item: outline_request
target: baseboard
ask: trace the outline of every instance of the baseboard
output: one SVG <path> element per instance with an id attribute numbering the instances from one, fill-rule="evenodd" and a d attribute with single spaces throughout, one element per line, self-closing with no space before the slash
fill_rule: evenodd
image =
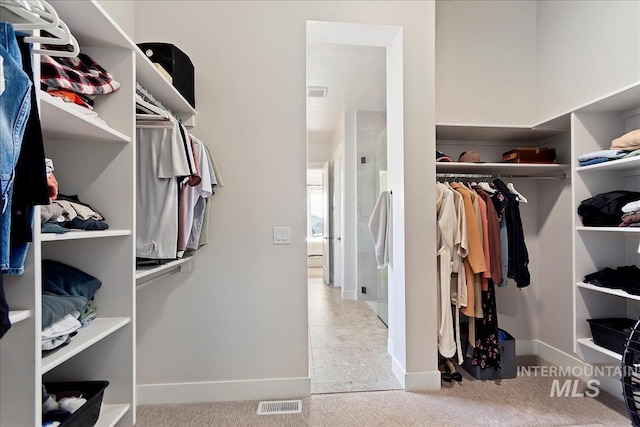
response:
<path id="1" fill-rule="evenodd" d="M 405 391 L 412 392 L 438 391 L 441 387 L 441 376 L 439 371 L 429 372 L 407 373 L 394 356 L 395 355 L 391 354 L 392 362 L 392 371 L 394 375 L 398 380 Z M 393 344 L 388 340 L 388 347 L 392 348 Z"/>
<path id="2" fill-rule="evenodd" d="M 349 291 L 343 289 L 342 292 L 342 298 L 345 300 L 356 300 L 357 298 L 357 291 L 353 290 L 354 291 L 349 290 Z"/>
<path id="3" fill-rule="evenodd" d="M 516 340 L 516 355 L 518 356 L 537 355 L 537 346 L 538 340 Z"/>
<path id="4" fill-rule="evenodd" d="M 310 395 L 311 387 L 311 381 L 309 377 L 299 378 L 252 380 L 208 382 L 174 383 L 137 385 L 137 404 L 169 404 L 226 401 L 278 399 L 298 398 Z"/>
<path id="5" fill-rule="evenodd" d="M 571 370 L 575 373 L 587 372 L 588 365 L 576 357 L 554 347 L 546 343 L 539 340 L 535 340 L 536 351 L 534 354 L 544 360 L 558 366 L 576 368 Z M 579 375 L 579 378 L 586 381 L 591 378 L 583 375 Z"/>
<path id="6" fill-rule="evenodd" d="M 516 342 L 517 354 L 520 355 L 530 354 L 535 355 L 547 362 L 554 365 L 567 368 L 571 368 L 572 375 L 577 377 L 584 381 L 595 379 L 599 381 L 598 388 L 621 400 L 623 399 L 620 378 L 613 377 L 593 376 L 589 375 L 594 372 L 593 365 L 588 364 L 576 357 L 539 340 L 526 341 L 521 344 L 519 341 Z M 619 366 L 619 362 L 612 360 L 611 365 Z M 522 345 L 524 353 L 517 349 Z"/>

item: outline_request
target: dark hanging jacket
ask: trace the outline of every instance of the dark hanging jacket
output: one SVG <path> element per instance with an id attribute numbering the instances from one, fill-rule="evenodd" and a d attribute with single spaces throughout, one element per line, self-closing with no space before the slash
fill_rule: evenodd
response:
<path id="1" fill-rule="evenodd" d="M 529 260 L 519 208 L 519 202 L 514 194 L 510 192 L 504 182 L 500 179 L 496 179 L 492 182 L 498 190 L 504 195 L 507 201 L 507 206 L 505 210 L 505 216 L 508 238 L 508 271 L 507 276 L 515 281 L 518 288 L 522 288 L 530 285 L 530 273 L 528 269 Z"/>

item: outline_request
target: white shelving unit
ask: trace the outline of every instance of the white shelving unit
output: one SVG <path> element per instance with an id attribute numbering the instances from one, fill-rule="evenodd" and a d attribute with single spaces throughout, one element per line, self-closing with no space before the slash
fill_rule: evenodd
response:
<path id="1" fill-rule="evenodd" d="M 134 109 L 136 46 L 95 1 L 50 0 L 51 4 L 79 42 L 82 52 L 87 54 L 108 70 L 121 85 L 116 92 L 96 98 L 95 110 L 107 124 L 92 119 L 39 91 L 39 102 L 46 157 L 53 160 L 60 193 L 70 195 L 78 195 L 79 199 L 99 209 L 111 228 L 103 231 L 74 231 L 64 234 L 41 234 L 39 224 L 34 225 L 34 238 L 27 257 L 24 275 L 4 277 L 7 300 L 16 310 L 11 312 L 12 327 L 3 338 L 0 350 L 0 427 L 25 427 L 42 425 L 41 386 L 45 382 L 105 380 L 110 382 L 103 395 L 103 407 L 98 426 L 132 426 L 135 422 L 135 205 L 135 113 Z M 42 262 L 47 258 L 76 267 L 101 280 L 102 284 L 94 296 L 98 307 L 96 319 L 78 332 L 69 344 L 43 357 L 41 350 L 41 320 Z M 39 212 L 36 208 L 35 219 L 39 220 Z"/>
<path id="2" fill-rule="evenodd" d="M 580 154 L 598 150 L 609 149 L 612 140 L 631 130 L 640 128 L 640 84 L 636 84 L 586 105 L 571 114 L 572 142 L 574 149 L 572 169 L 574 218 L 573 222 L 574 236 L 573 240 L 574 288 L 574 350 L 586 363 L 617 363 L 622 356 L 594 343 L 587 319 L 610 318 L 625 318 L 634 319 L 640 316 L 640 296 L 630 294 L 622 290 L 600 287 L 583 282 L 585 275 L 599 271 L 606 267 L 614 268 L 625 265 L 640 265 L 640 256 L 637 252 L 640 229 L 620 227 L 584 227 L 576 209 L 581 201 L 600 193 L 616 190 L 640 191 L 640 158 L 634 157 L 581 167 L 576 160 Z"/>

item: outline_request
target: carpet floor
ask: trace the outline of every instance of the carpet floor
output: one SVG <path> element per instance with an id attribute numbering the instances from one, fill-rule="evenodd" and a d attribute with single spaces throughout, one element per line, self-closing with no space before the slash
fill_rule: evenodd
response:
<path id="1" fill-rule="evenodd" d="M 303 398 L 301 414 L 269 415 L 257 415 L 258 401 L 219 402 L 171 405 L 146 405 L 138 407 L 136 427 L 202 427 L 251 426 L 388 426 L 392 427 L 427 426 L 630 426 L 623 402 L 603 392 L 597 398 L 583 397 L 550 397 L 553 378 L 532 376 L 498 381 L 477 381 L 464 371 L 463 382 L 445 383 L 439 392 L 413 393 L 400 390 L 346 393 L 316 394 Z M 586 384 L 581 382 L 579 391 L 587 391 Z"/>

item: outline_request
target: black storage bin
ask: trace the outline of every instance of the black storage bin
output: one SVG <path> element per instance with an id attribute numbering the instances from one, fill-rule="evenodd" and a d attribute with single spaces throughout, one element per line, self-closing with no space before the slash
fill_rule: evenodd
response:
<path id="1" fill-rule="evenodd" d="M 492 367 L 488 367 L 484 369 L 471 363 L 473 357 L 467 356 L 467 351 L 470 347 L 466 335 L 462 335 L 463 339 L 463 354 L 465 355 L 462 367 L 474 377 L 479 380 L 490 380 L 509 379 L 516 378 L 517 374 L 515 338 L 506 331 L 500 329 L 506 336 L 505 340 L 499 342 L 500 354 L 500 361 L 501 369 L 498 370 Z"/>
<path id="2" fill-rule="evenodd" d="M 91 427 L 95 425 L 100 415 L 101 408 L 104 391 L 110 382 L 106 381 L 81 381 L 79 382 L 53 382 L 44 384 L 46 389 L 49 394 L 54 394 L 66 392 L 77 391 L 81 392 L 83 397 L 88 401 L 78 409 L 66 420 L 60 424 L 60 427 Z"/>
<path id="3" fill-rule="evenodd" d="M 624 318 L 605 318 L 601 319 L 587 319 L 590 326 L 594 343 L 600 346 L 619 354 L 623 354 L 626 341 L 630 334 L 635 324 L 635 320 Z"/>
<path id="4" fill-rule="evenodd" d="M 195 108 L 194 72 L 194 67 L 189 57 L 185 53 L 175 46 L 169 43 L 151 42 L 147 43 L 139 43 L 138 46 L 142 51 L 144 55 L 150 59 L 152 63 L 159 63 L 172 77 L 172 84 L 182 95 L 187 100 L 191 106 Z"/>

